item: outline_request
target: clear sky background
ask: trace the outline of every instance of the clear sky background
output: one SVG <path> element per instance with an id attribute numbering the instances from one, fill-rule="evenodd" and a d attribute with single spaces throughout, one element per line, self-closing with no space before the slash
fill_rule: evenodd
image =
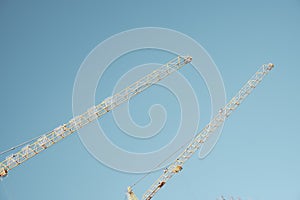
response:
<path id="1" fill-rule="evenodd" d="M 167 184 L 154 198 L 158 200 L 173 199 L 215 199 L 221 195 L 239 197 L 253 200 L 280 199 L 300 200 L 300 166 L 299 101 L 300 67 L 299 63 L 300 29 L 300 0 L 274 1 L 108 1 L 17 1 L 0 0 L 0 113 L 0 149 L 3 150 L 46 132 L 67 121 L 72 117 L 72 90 L 77 71 L 84 59 L 93 48 L 108 37 L 128 29 L 151 26 L 169 28 L 185 33 L 201 44 L 209 53 L 218 67 L 223 78 L 228 98 L 232 97 L 257 69 L 261 64 L 271 62 L 275 63 L 275 68 L 226 123 L 221 138 L 212 153 L 204 160 L 197 159 L 197 154 L 184 166 L 184 170 Z M 0 183 L 0 200 L 37 200 L 70 199 L 75 200 L 124 199 L 125 189 L 143 175 L 121 173 L 101 164 L 88 153 L 80 141 L 78 135 L 74 134 L 68 138 L 10 172 L 9 176 Z M 165 92 L 158 87 L 149 91 L 157 96 L 149 99 L 150 93 L 135 99 L 131 104 L 134 118 L 141 124 L 147 123 L 147 110 L 142 103 L 147 96 L 147 103 L 164 103 L 165 99 L 157 99 Z M 201 119 L 199 130 L 209 121 L 209 97 L 202 80 L 202 85 L 193 85 L 200 99 Z M 152 174 L 134 189 L 139 197 L 161 173 L 160 171 Z M 102 118 L 105 127 L 113 126 L 110 114 Z M 189 71 L 182 68 L 181 72 L 188 79 L 194 79 Z M 161 134 L 171 134 L 172 125 L 168 125 Z M 96 97 L 105 98 L 100 94 L 110 91 L 99 91 Z M 117 66 L 110 73 L 119 75 Z M 175 108 L 169 107 L 167 112 L 179 111 Z M 155 56 L 146 61 L 157 62 Z M 111 139 L 117 142 L 118 132 Z M 145 151 L 141 145 L 136 151 Z M 135 117 L 141 115 L 141 110 L 145 117 Z M 172 120 L 173 114 L 168 113 Z M 134 106 L 135 101 L 139 107 Z M 159 62 L 164 62 L 160 57 Z M 164 145 L 165 141 L 158 145 Z M 141 59 L 140 64 L 145 60 Z"/>

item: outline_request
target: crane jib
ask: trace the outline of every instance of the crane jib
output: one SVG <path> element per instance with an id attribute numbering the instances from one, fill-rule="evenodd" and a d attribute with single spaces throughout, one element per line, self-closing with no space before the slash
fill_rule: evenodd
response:
<path id="1" fill-rule="evenodd" d="M 0 162 L 0 178 L 7 176 L 8 172 L 15 167 L 26 161 L 59 141 L 75 132 L 81 128 L 86 125 L 107 113 L 128 100 L 169 75 L 192 61 L 192 56 L 178 56 L 139 80 L 122 90 L 118 93 L 112 96 L 107 98 L 97 106 L 94 106 L 81 115 L 77 116 L 72 119 L 67 123 L 62 125 L 51 131 L 41 136 L 36 140 L 32 143 L 24 147 L 19 151 L 7 157 L 4 161 Z"/>
<path id="2" fill-rule="evenodd" d="M 200 148 L 202 143 L 204 143 L 207 139 L 217 128 L 221 126 L 226 119 L 243 101 L 262 80 L 269 72 L 275 66 L 271 63 L 262 65 L 259 69 L 247 82 L 229 102 L 221 109 L 220 109 L 218 114 L 205 126 L 203 130 L 199 132 L 193 140 L 177 158 L 177 159 L 166 168 L 163 173 L 150 187 L 145 193 L 142 198 L 144 200 L 150 200 L 167 182 L 169 180 L 182 169 L 183 164 Z M 130 189 L 132 194 L 134 194 L 131 188 Z M 129 198 L 128 198 L 128 200 L 134 200 Z"/>

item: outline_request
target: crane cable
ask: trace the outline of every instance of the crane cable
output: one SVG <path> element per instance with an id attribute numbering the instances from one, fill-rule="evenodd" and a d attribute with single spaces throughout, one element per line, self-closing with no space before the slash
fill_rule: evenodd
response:
<path id="1" fill-rule="evenodd" d="M 152 171 L 159 167 L 173 156 L 180 150 L 183 148 L 195 138 L 195 136 L 192 137 L 194 138 L 192 138 L 185 143 L 181 146 L 175 151 L 171 154 L 165 159 L 156 166 L 154 167 L 148 172 L 143 176 L 140 178 L 129 187 L 133 188 L 134 187 L 140 182 L 152 173 L 154 172 Z"/>
<path id="2" fill-rule="evenodd" d="M 131 187 L 132 189 L 135 186 L 153 172 L 153 170 L 159 167 L 173 156 L 180 150 L 188 144 L 195 136 L 189 140 L 181 146 L 175 151 L 171 154 L 165 159 L 163 160 L 157 165 L 150 170 L 151 171 L 147 173 L 135 182 Z M 40 137 L 42 136 L 37 136 L 18 145 L 12 147 L 8 149 L 1 152 L 0 151 L 0 156 L 4 154 L 8 153 L 20 147 L 30 143 L 34 141 Z"/>
<path id="3" fill-rule="evenodd" d="M 12 151 L 18 148 L 34 141 L 40 137 L 42 136 L 38 136 L 36 137 L 35 137 L 20 144 L 10 148 L 4 151 L 0 152 L 0 156 L 7 153 Z"/>

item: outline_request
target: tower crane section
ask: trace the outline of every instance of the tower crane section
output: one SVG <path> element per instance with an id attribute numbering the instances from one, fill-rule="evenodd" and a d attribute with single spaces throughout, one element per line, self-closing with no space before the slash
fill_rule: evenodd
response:
<path id="1" fill-rule="evenodd" d="M 68 122 L 41 136 L 37 140 L 30 144 L 25 146 L 19 151 L 9 156 L 4 160 L 0 163 L 0 177 L 5 177 L 9 171 L 31 158 L 68 136 L 75 132 L 81 128 L 112 110 L 121 104 L 127 101 L 134 96 L 143 91 L 152 85 L 156 83 L 170 74 L 178 70 L 185 65 L 192 61 L 192 57 L 188 56 L 178 56 L 154 71 L 122 90 L 118 93 L 112 96 L 107 98 L 102 102 L 96 106 L 94 106 L 89 109 L 81 115 L 75 117 Z"/>
<path id="2" fill-rule="evenodd" d="M 150 187 L 144 194 L 142 198 L 144 200 L 150 200 L 172 177 L 183 169 L 183 165 L 201 146 L 201 144 L 205 142 L 213 132 L 221 126 L 226 119 L 244 100 L 262 80 L 270 71 L 274 66 L 272 63 L 268 64 L 262 65 L 259 69 L 248 81 L 230 101 L 221 109 L 220 109 L 218 114 L 206 125 L 202 131 L 195 136 L 191 142 L 185 149 L 177 158 L 177 159 L 166 168 L 163 173 Z M 128 188 L 128 192 L 132 193 L 127 197 L 133 196 L 131 187 Z M 132 200 L 129 197 L 128 200 Z"/>

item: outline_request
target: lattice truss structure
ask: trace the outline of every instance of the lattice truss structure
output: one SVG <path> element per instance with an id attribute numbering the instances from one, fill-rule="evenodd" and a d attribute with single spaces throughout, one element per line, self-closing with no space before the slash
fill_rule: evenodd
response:
<path id="1" fill-rule="evenodd" d="M 152 85 L 156 83 L 170 74 L 178 70 L 183 66 L 191 62 L 193 57 L 187 56 L 178 56 L 151 73 L 142 78 L 124 89 L 118 93 L 112 96 L 107 98 L 97 106 L 93 106 L 81 115 L 77 116 L 72 119 L 67 123 L 60 126 L 48 133 L 41 136 L 34 142 L 24 147 L 18 152 L 11 155 L 7 157 L 4 161 L 0 162 L 0 177 L 3 177 L 7 175 L 8 171 L 19 165 L 29 159 L 66 137 L 70 135 L 91 122 L 102 116 L 106 113 L 112 110 L 121 104 L 127 101 L 134 96 L 143 91 Z"/>
<path id="2" fill-rule="evenodd" d="M 226 119 L 244 100 L 262 80 L 269 72 L 274 66 L 273 64 L 263 64 L 259 69 L 250 79 L 240 90 L 229 102 L 229 103 L 224 106 L 224 108 L 220 109 L 218 114 L 211 120 L 209 124 L 206 125 L 202 131 L 195 136 L 190 144 L 186 148 L 177 158 L 176 160 L 165 169 L 163 174 L 157 179 L 145 193 L 142 199 L 145 200 L 149 200 L 161 189 L 163 185 L 177 173 L 182 170 L 183 165 L 201 146 L 213 132 L 221 126 Z"/>

